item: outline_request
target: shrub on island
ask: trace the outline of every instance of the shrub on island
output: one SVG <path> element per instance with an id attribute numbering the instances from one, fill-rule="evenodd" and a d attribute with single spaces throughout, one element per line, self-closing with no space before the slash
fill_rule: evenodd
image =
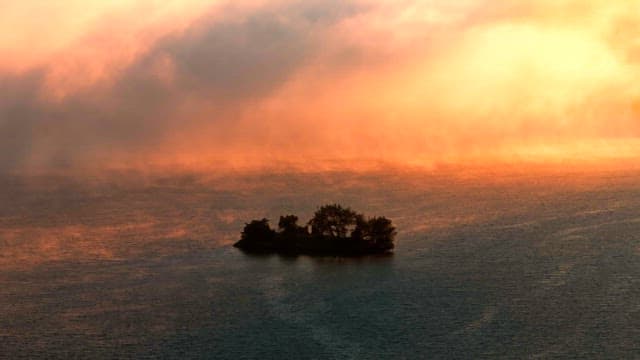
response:
<path id="1" fill-rule="evenodd" d="M 277 231 L 271 228 L 268 219 L 254 220 L 246 224 L 241 234 L 241 239 L 233 246 L 249 252 L 319 255 L 337 255 L 346 256 L 389 253 L 393 250 L 396 230 L 391 221 L 384 217 L 366 218 L 361 214 L 337 204 L 320 206 L 306 226 L 299 226 L 297 215 L 285 215 L 280 217 Z"/>

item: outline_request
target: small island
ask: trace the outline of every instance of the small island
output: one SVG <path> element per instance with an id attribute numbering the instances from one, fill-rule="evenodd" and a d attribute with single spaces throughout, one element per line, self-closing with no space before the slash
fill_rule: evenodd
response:
<path id="1" fill-rule="evenodd" d="M 233 245 L 247 252 L 258 253 L 275 253 L 291 255 L 346 256 L 356 256 L 378 254 L 389 254 L 393 250 L 396 230 L 391 221 L 384 217 L 366 218 L 361 214 L 337 204 L 320 206 L 306 226 L 299 226 L 297 215 L 285 215 L 280 217 L 277 231 L 271 228 L 268 219 L 254 220 L 246 224 L 241 234 L 241 239 Z"/>

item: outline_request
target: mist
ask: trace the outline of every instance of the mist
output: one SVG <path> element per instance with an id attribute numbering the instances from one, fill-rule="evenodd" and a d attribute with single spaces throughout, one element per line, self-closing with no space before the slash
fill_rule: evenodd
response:
<path id="1" fill-rule="evenodd" d="M 1 23 L 2 32 L 16 35 L 0 37 L 0 47 L 7 56 L 0 61 L 0 172 L 63 171 L 70 169 L 153 168 L 179 167 L 199 169 L 296 167 L 318 169 L 328 166 L 359 168 L 380 162 L 401 165 L 430 166 L 439 163 L 480 163 L 538 161 L 617 161 L 635 159 L 640 149 L 640 86 L 637 82 L 640 68 L 639 6 L 632 1 L 523 1 L 511 6 L 483 0 L 449 1 L 250 1 L 239 3 L 195 1 L 183 2 L 117 2 L 109 6 L 90 2 L 84 14 L 76 1 L 64 1 L 47 16 L 33 14 L 35 3 L 0 5 L 0 13 L 26 20 Z"/>

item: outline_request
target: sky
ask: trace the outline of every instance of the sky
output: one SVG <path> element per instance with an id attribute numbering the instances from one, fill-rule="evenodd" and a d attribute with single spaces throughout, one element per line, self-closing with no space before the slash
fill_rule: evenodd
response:
<path id="1" fill-rule="evenodd" d="M 633 0 L 454 0 L 282 0 L 216 1 L 192 0 L 56 0 L 0 1 L 0 173 L 76 169 L 173 167 L 207 169 L 295 166 L 312 169 L 340 166 L 355 168 L 378 162 L 428 167 L 441 163 L 475 163 L 581 161 L 619 161 L 640 156 L 640 2 Z"/>

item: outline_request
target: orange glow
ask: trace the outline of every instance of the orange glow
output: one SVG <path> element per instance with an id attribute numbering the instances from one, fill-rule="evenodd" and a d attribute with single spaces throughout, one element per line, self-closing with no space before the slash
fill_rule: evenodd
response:
<path id="1" fill-rule="evenodd" d="M 252 1 L 236 4 L 220 1 L 65 1 L 54 4 L 27 1 L 0 4 L 0 52 L 0 72 L 16 76 L 38 68 L 46 73 L 38 95 L 58 107 L 88 96 L 93 104 L 114 104 L 114 85 L 139 68 L 148 71 L 156 88 L 139 91 L 165 91 L 176 100 L 172 107 L 155 113 L 156 102 L 144 103 L 129 121 L 139 127 L 164 127 L 132 152 L 130 147 L 99 149 L 87 154 L 80 151 L 74 163 L 126 164 L 130 166 L 157 163 L 207 168 L 212 164 L 245 167 L 293 163 L 303 166 L 316 166 L 320 163 L 389 162 L 430 167 L 438 163 L 548 161 L 610 161 L 636 158 L 639 153 L 640 85 L 640 5 L 637 1 L 569 0 L 522 1 L 515 5 L 485 0 L 446 1 L 382 0 L 355 0 L 349 3 L 358 9 L 321 24 L 315 17 L 338 6 L 332 2 L 326 5 L 292 1 Z M 263 86 L 266 90 L 243 89 L 241 82 L 264 75 L 242 78 L 243 71 L 220 89 L 212 88 L 223 75 L 187 74 L 200 69 L 199 59 L 184 60 L 174 53 L 176 45 L 163 52 L 156 49 L 164 42 L 192 41 L 208 31 L 221 33 L 185 49 L 184 58 L 210 45 L 215 51 L 202 68 L 215 74 L 216 66 L 255 61 L 244 72 L 264 66 L 270 43 L 252 43 L 252 38 L 270 32 L 288 35 L 287 52 L 301 39 L 299 60 L 283 70 L 283 78 Z M 46 167 L 58 143 L 50 137 L 34 143 L 26 161 L 30 167 Z M 71 132 L 60 134 L 73 144 L 73 134 L 83 132 L 75 123 Z M 232 62 L 215 62 L 228 54 L 240 54 Z M 247 26 L 247 34 L 234 39 L 238 26 Z M 234 95 L 229 88 L 236 87 L 251 94 Z M 192 85 L 209 78 L 215 84 Z"/>

